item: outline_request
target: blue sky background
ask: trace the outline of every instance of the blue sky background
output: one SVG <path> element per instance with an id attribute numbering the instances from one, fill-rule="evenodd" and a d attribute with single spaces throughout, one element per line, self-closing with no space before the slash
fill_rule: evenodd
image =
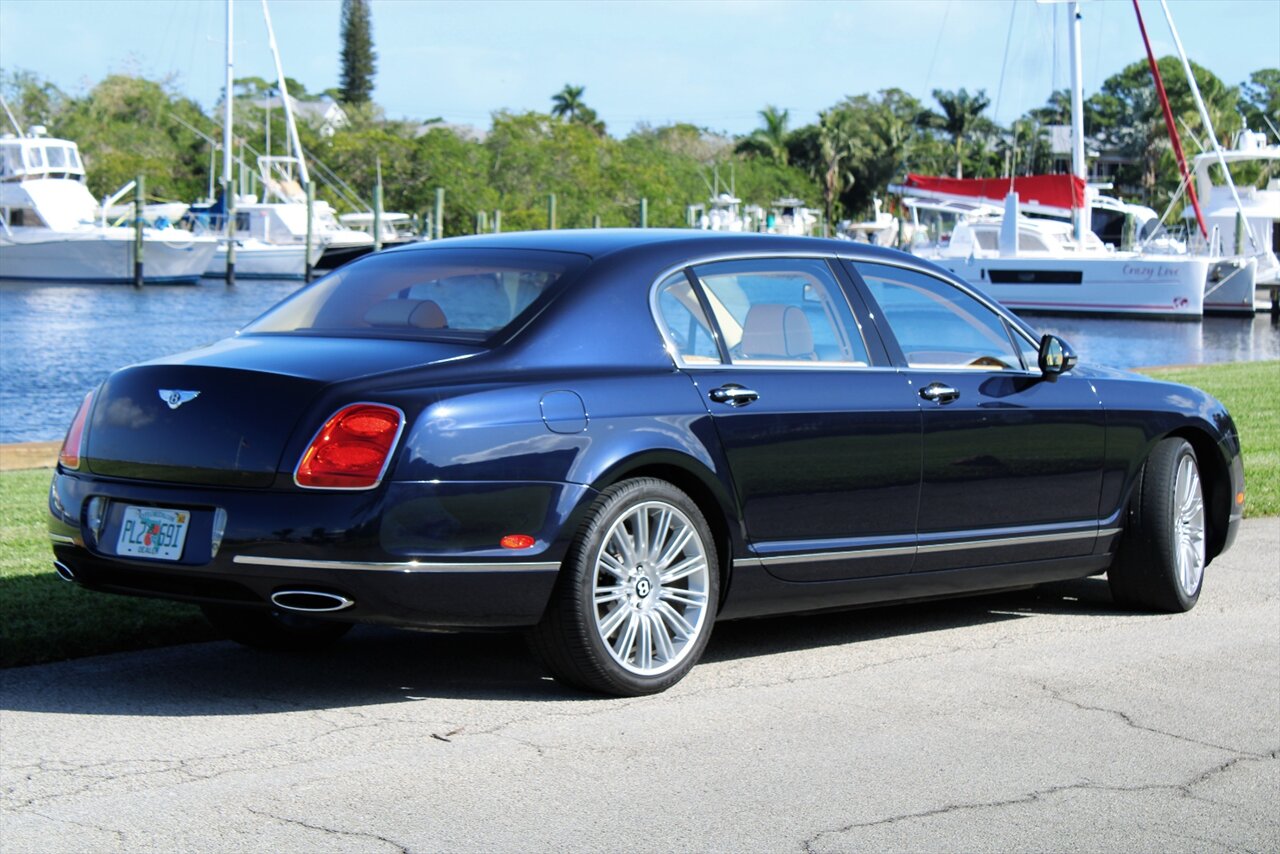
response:
<path id="1" fill-rule="evenodd" d="M 928 101 L 931 89 L 986 88 L 998 121 L 1005 124 L 1068 83 L 1066 7 L 1019 0 L 714 0 L 459 2 L 413 0 L 372 0 L 374 41 L 378 56 L 375 99 L 392 118 L 442 118 L 484 127 L 495 109 L 548 111 L 551 95 L 567 83 L 586 86 L 584 99 L 618 136 L 642 122 L 659 125 L 682 120 L 733 133 L 746 133 L 759 124 L 757 112 L 768 103 L 787 108 L 796 127 L 845 96 L 898 86 Z M 77 95 L 112 71 L 173 78 L 176 87 L 208 108 L 216 102 L 222 85 L 225 6 L 221 0 L 0 0 L 0 67 L 28 69 Z M 1171 0 L 1170 7 L 1190 57 L 1233 85 L 1262 67 L 1280 67 L 1280 0 Z M 316 92 L 338 84 L 340 0 L 271 0 L 271 10 L 286 73 Z M 1121 67 L 1144 56 L 1130 0 L 1084 2 L 1083 64 L 1086 95 Z M 275 77 L 258 0 L 236 0 L 236 76 Z M 1158 1 L 1142 0 L 1143 12 L 1159 56 L 1174 50 Z"/>

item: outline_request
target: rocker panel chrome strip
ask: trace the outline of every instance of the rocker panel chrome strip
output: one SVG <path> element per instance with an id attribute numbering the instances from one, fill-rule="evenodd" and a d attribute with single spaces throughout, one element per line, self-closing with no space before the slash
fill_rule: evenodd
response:
<path id="1" fill-rule="evenodd" d="M 530 572 L 555 570 L 561 565 L 557 562 L 470 563 L 464 564 L 410 561 L 400 562 L 353 562 L 279 558 L 244 555 L 236 555 L 232 561 L 237 564 L 294 568 L 339 570 L 381 571 L 413 573 L 498 572 Z"/>
<path id="2" fill-rule="evenodd" d="M 919 553 L 923 554 L 1066 541 L 1115 535 L 1121 532 L 1120 527 L 1046 534 L 1016 536 L 883 548 L 874 548 L 767 556 L 758 559 L 766 566 L 817 562 L 889 557 Z"/>

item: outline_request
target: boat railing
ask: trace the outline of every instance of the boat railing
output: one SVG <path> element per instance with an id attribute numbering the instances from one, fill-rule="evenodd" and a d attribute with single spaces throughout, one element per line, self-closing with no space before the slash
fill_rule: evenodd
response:
<path id="1" fill-rule="evenodd" d="M 101 210 L 100 223 L 103 227 L 107 227 L 107 211 L 128 193 L 132 191 L 136 186 L 136 180 L 130 180 L 112 195 L 105 197 L 102 201 L 100 209 Z M 129 215 L 124 215 L 111 225 L 118 225 L 129 218 Z"/>

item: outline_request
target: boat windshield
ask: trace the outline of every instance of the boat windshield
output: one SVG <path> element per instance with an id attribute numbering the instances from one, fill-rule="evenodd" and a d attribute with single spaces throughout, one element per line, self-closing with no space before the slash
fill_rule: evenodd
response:
<path id="1" fill-rule="evenodd" d="M 587 265 L 587 257 L 570 253 L 501 249 L 435 249 L 381 253 L 351 263 L 294 294 L 242 329 L 241 334 L 265 333 L 349 337 L 385 337 L 482 343 L 502 337 L 520 328 L 575 274 Z"/>

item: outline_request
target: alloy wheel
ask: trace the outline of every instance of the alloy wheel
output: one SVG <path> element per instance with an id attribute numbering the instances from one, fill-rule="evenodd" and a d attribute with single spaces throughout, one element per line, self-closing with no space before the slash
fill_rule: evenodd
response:
<path id="1" fill-rule="evenodd" d="M 707 549 L 697 528 L 685 513 L 668 502 L 650 500 L 631 506 L 611 525 L 595 557 L 592 589 L 596 631 L 612 658 L 624 669 L 639 676 L 659 676 L 677 667 L 693 648 L 707 623 L 710 581 Z"/>
<path id="2" fill-rule="evenodd" d="M 1175 480 L 1175 540 L 1177 579 L 1185 595 L 1194 597 L 1201 584 L 1205 562 L 1205 531 L 1204 508 L 1199 474 L 1194 458 L 1188 455 L 1180 459 Z"/>

